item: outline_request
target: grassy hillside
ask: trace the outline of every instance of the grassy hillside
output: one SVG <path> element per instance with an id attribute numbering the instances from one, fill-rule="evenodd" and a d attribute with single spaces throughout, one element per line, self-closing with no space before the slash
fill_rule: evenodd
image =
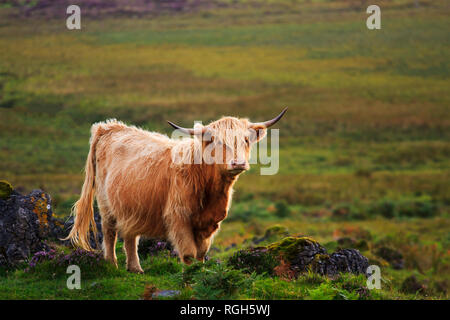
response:
<path id="1" fill-rule="evenodd" d="M 396 284 L 412 273 L 436 283 L 448 283 L 450 172 L 449 9 L 445 1 L 421 1 L 418 8 L 410 1 L 378 1 L 382 11 L 382 29 L 374 31 L 366 29 L 365 1 L 215 1 L 213 5 L 177 12 L 165 11 L 142 16 L 123 14 L 114 16 L 82 14 L 82 30 L 66 30 L 64 16 L 42 16 L 38 10 L 27 17 L 10 4 L 0 7 L 0 177 L 25 190 L 41 187 L 53 196 L 57 215 L 65 217 L 79 193 L 83 178 L 82 170 L 88 149 L 89 129 L 93 122 L 113 117 L 155 131 L 171 133 L 165 119 L 190 127 L 194 120 L 211 121 L 223 115 L 242 116 L 257 121 L 272 117 L 288 105 L 289 111 L 280 123 L 280 170 L 276 176 L 261 176 L 257 165 L 242 176 L 236 186 L 235 199 L 229 216 L 215 242 L 222 249 L 234 243 L 238 245 L 275 223 L 286 225 L 291 232 L 311 235 L 321 241 L 334 241 L 336 229 L 357 225 L 368 229 L 375 236 L 374 245 L 386 237 L 405 255 L 413 255 L 405 271 L 385 270 Z M 1 279 L 8 290 L 5 297 L 24 297 L 29 293 L 25 287 L 34 278 L 16 276 Z M 119 274 L 136 285 L 136 291 L 128 296 L 103 296 L 108 297 L 136 298 L 147 282 L 171 287 L 158 277 L 125 275 L 122 269 Z M 432 271 L 430 248 L 434 246 L 442 266 Z M 263 293 L 243 293 L 240 297 L 263 298 Z M 284 284 L 294 290 L 304 290 L 294 282 Z M 284 204 L 288 207 L 288 214 L 275 214 Z M 401 237 L 417 239 L 402 247 Z M 51 289 L 54 283 L 41 280 L 40 284 Z M 294 297 L 291 293 L 280 294 L 274 298 Z M 390 292 L 385 297 L 407 297 Z M 429 296 L 437 298 L 443 296 L 433 291 Z M 85 297 L 99 298 L 100 292 Z M 426 267 L 418 268 L 416 263 L 424 263 Z M 264 285 L 273 286 L 266 278 Z M 120 280 L 116 286 L 126 286 Z"/>

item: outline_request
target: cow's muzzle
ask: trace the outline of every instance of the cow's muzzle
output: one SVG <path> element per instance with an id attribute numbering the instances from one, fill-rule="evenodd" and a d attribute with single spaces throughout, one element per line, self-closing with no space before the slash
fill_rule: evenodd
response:
<path id="1" fill-rule="evenodd" d="M 233 160 L 230 164 L 228 168 L 228 172 L 231 174 L 235 175 L 240 173 L 249 169 L 249 164 L 245 161 L 239 161 Z"/>

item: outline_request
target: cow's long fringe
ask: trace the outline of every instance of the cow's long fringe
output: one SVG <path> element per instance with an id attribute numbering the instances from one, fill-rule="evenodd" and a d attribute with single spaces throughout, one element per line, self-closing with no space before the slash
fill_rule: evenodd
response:
<path id="1" fill-rule="evenodd" d="M 91 135 L 90 148 L 85 166 L 85 177 L 80 198 L 73 206 L 72 209 L 71 214 L 75 216 L 74 224 L 68 236 L 65 240 L 71 239 L 70 240 L 74 246 L 80 247 L 86 250 L 92 251 L 93 249 L 90 244 L 90 232 L 92 229 L 96 242 L 97 229 L 94 217 L 94 210 L 93 205 L 95 193 L 95 150 L 98 140 L 100 137 L 100 131 L 98 126 L 94 125 L 91 130 Z"/>

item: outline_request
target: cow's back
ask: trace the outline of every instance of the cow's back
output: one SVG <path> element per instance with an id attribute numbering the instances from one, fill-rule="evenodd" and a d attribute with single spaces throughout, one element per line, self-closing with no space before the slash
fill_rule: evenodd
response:
<path id="1" fill-rule="evenodd" d="M 101 135 L 96 147 L 96 190 L 98 202 L 108 209 L 102 215 L 106 214 L 114 217 L 120 232 L 124 234 L 135 235 L 146 234 L 150 236 L 164 236 L 164 229 L 162 221 L 162 214 L 167 198 L 167 189 L 170 183 L 168 171 L 170 170 L 170 149 L 173 141 L 167 137 L 158 133 L 154 133 L 133 127 L 127 126 L 119 122 L 95 123 L 93 130 L 101 130 Z"/>

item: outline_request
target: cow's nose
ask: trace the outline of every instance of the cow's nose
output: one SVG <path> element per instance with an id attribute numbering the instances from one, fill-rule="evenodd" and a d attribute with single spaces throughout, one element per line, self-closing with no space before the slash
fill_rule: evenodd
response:
<path id="1" fill-rule="evenodd" d="M 247 169 L 247 165 L 245 160 L 232 160 L 231 163 L 231 167 L 234 169 L 240 169 L 245 170 Z"/>

